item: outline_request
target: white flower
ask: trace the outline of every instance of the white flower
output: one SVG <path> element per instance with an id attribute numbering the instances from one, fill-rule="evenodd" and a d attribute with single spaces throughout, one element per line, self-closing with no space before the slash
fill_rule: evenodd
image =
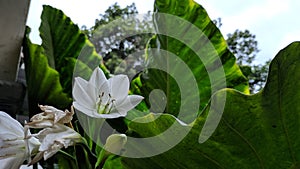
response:
<path id="1" fill-rule="evenodd" d="M 32 153 L 38 148 L 39 144 L 38 140 L 32 137 L 30 139 L 28 138 L 30 134 L 28 128 L 24 129 L 22 125 L 17 121 L 4 112 L 0 111 L 0 160 L 1 166 L 5 168 L 16 169 L 20 167 L 22 165 L 25 160 L 30 160 L 31 153 Z"/>
<path id="2" fill-rule="evenodd" d="M 107 80 L 104 74 L 100 68 L 96 68 L 93 72 L 88 82 L 80 77 L 75 77 L 75 83 L 73 89 L 73 96 L 75 100 L 73 104 L 76 109 L 89 116 L 97 118 L 115 118 L 122 117 L 126 116 L 128 111 L 135 107 L 143 98 L 142 96 L 134 95 L 128 95 L 129 87 L 129 78 L 125 75 L 117 75 Z"/>
<path id="3" fill-rule="evenodd" d="M 63 111 L 55 108 L 56 107 L 44 105 L 39 105 L 40 109 L 44 112 L 35 115 L 29 120 L 32 122 L 25 124 L 31 128 L 41 128 L 50 127 L 57 123 L 61 124 L 70 123 L 73 117 L 74 112 L 73 111 L 69 112 L 68 110 Z"/>
<path id="4" fill-rule="evenodd" d="M 34 158 L 31 164 L 35 163 L 41 159 L 43 156 L 45 161 L 46 160 L 51 157 L 55 154 L 62 148 L 66 148 L 82 141 L 82 139 L 81 135 L 72 129 L 62 124 L 56 124 L 52 127 L 49 127 L 42 130 L 38 133 L 34 135 L 40 140 L 41 144 L 39 148 L 39 152 Z"/>

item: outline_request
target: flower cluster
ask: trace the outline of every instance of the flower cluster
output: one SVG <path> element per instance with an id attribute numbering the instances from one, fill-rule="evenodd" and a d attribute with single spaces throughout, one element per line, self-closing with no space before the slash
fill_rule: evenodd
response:
<path id="1" fill-rule="evenodd" d="M 27 160 L 28 164 L 30 165 L 35 163 L 42 159 L 47 160 L 63 148 L 75 145 L 77 143 L 84 143 L 84 138 L 73 129 L 71 122 L 73 118 L 74 112 L 73 105 L 76 110 L 81 112 L 85 115 L 94 118 L 101 118 L 108 119 L 122 117 L 126 116 L 128 111 L 135 107 L 144 98 L 137 95 L 128 95 L 129 87 L 129 80 L 127 76 L 123 75 L 116 75 L 109 79 L 107 79 L 100 68 L 96 68 L 93 72 L 89 81 L 87 81 L 79 77 L 75 78 L 75 83 L 73 89 L 73 93 L 74 101 L 70 111 L 67 110 L 63 111 L 51 106 L 43 105 L 38 105 L 43 112 L 33 116 L 28 123 L 25 123 L 24 127 L 17 121 L 4 112 L 0 111 L 0 159 L 1 165 L 5 168 L 17 169 Z M 110 152 L 116 152 L 120 151 L 126 142 L 127 138 L 125 134 L 113 134 L 108 137 L 104 148 Z M 38 129 L 39 132 L 31 134 L 29 129 Z"/>
<path id="2" fill-rule="evenodd" d="M 3 164 L 7 168 L 19 168 L 22 163 L 26 160 L 28 161 L 29 165 L 33 164 L 43 158 L 46 160 L 51 157 L 61 149 L 61 148 L 70 146 L 82 141 L 80 134 L 76 132 L 71 128 L 65 125 L 66 123 L 70 123 L 73 115 L 73 111 L 69 112 L 68 110 L 64 111 L 59 110 L 51 106 L 47 106 L 39 105 L 39 106 L 43 112 L 36 115 L 31 118 L 31 122 L 26 123 L 24 127 L 17 121 L 12 118 L 4 112 L 0 112 L 0 129 L 1 133 L 0 146 L 0 159 L 6 159 Z M 31 128 L 41 129 L 37 134 L 31 134 L 29 130 Z M 7 160 L 8 157 L 12 160 Z M 34 155 L 34 157 L 31 161 L 31 159 Z"/>
<path id="3" fill-rule="evenodd" d="M 39 114 L 37 114 L 31 118 L 31 122 L 26 124 L 29 128 L 37 128 L 42 130 L 36 134 L 31 135 L 39 139 L 41 144 L 39 147 L 39 151 L 33 159 L 30 164 L 37 163 L 35 162 L 39 161 L 43 156 L 45 161 L 52 156 L 63 147 L 66 148 L 77 143 L 82 141 L 81 135 L 75 131 L 71 128 L 64 124 L 70 124 L 74 113 L 71 108 L 71 113 L 67 110 L 63 111 L 57 109 L 51 106 L 39 106 L 43 112 Z"/>

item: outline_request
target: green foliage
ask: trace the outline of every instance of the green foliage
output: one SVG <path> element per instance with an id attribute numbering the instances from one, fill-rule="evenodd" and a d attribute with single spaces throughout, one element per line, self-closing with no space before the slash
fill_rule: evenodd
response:
<path id="1" fill-rule="evenodd" d="M 76 169 L 83 169 L 81 168 L 90 169 L 94 169 L 93 164 L 95 164 L 95 157 L 91 154 L 89 149 L 85 146 L 80 144 L 80 145 L 69 147 L 71 148 L 61 150 L 56 154 L 55 154 L 54 158 L 57 162 L 58 168 L 61 169 L 71 169 L 69 168 Z M 49 166 L 52 164 L 48 164 Z"/>
<path id="2" fill-rule="evenodd" d="M 25 66 L 27 86 L 28 92 L 29 110 L 31 115 L 40 111 L 37 106 L 39 104 L 44 104 L 55 105 L 59 108 L 63 109 L 71 105 L 72 101 L 71 97 L 64 92 L 62 87 L 60 83 L 59 74 L 57 71 L 49 66 L 47 58 L 44 53 L 44 49 L 40 46 L 31 43 L 28 37 L 24 40 L 23 51 L 25 57 L 24 60 Z M 29 29 L 27 29 L 27 37 L 29 32 Z"/>
<path id="3" fill-rule="evenodd" d="M 110 156 L 105 163 L 104 167 L 102 168 L 107 169 L 123 169 L 123 166 L 121 162 L 121 158 L 116 156 Z"/>
<path id="4" fill-rule="evenodd" d="M 233 34 L 229 34 L 227 35 L 228 37 L 226 41 L 230 50 L 235 56 L 237 59 L 237 63 L 240 65 L 251 64 L 255 58 L 257 53 L 259 52 L 257 45 L 258 44 L 255 38 L 255 35 L 251 34 L 249 30 L 242 31 L 237 29 Z"/>
<path id="5" fill-rule="evenodd" d="M 80 28 L 71 21 L 69 17 L 65 16 L 63 12 L 49 6 L 44 6 L 41 18 L 40 35 L 42 39 L 42 46 L 45 50 L 45 55 L 47 56 L 50 66 L 55 69 L 60 73 L 60 81 L 62 84 L 64 91 L 71 97 L 72 83 L 73 73 L 74 69 L 77 59 L 85 64 L 85 70 L 91 69 L 84 74 L 89 74 L 95 67 L 100 66 L 101 58 L 95 51 L 92 44 L 88 40 L 85 34 L 81 33 Z M 81 54 L 85 51 L 84 56 Z M 83 56 L 83 57 L 78 57 L 79 55 Z M 84 66 L 82 63 L 80 66 Z"/>
<path id="6" fill-rule="evenodd" d="M 253 64 L 254 59 L 255 61 L 256 56 L 259 51 L 258 47 L 258 43 L 255 38 L 257 37 L 248 30 L 246 30 L 242 31 L 237 29 L 234 33 L 226 35 L 228 36 L 228 37 L 226 41 L 230 50 L 237 58 L 237 62 L 239 66 L 240 66 L 243 73 L 249 80 L 249 84 L 250 90 L 251 93 L 255 93 L 261 90 L 264 86 L 267 78 L 268 70 L 269 65 L 270 61 L 265 62 L 267 63 L 257 65 Z M 217 23 L 221 24 L 221 23 L 220 19 Z"/>
<path id="7" fill-rule="evenodd" d="M 100 27 L 109 23 L 112 21 L 117 20 L 115 19 L 123 18 L 123 19 L 131 15 L 138 14 L 138 12 L 136 8 L 135 3 L 132 3 L 131 5 L 124 7 L 126 8 L 122 8 L 116 3 L 112 5 L 105 11 L 105 14 L 100 14 L 100 19 L 96 19 L 95 24 L 93 27 L 94 31 L 95 30 Z"/>
<path id="8" fill-rule="evenodd" d="M 28 90 L 29 106 L 31 116 L 39 112 L 38 104 L 45 104 L 54 106 L 61 109 L 69 108 L 72 101 L 72 79 L 74 75 L 87 78 L 95 67 L 100 66 L 105 71 L 104 65 L 100 65 L 101 57 L 96 53 L 94 48 L 87 38 L 72 21 L 59 10 L 48 6 L 44 6 L 41 18 L 42 20 L 40 28 L 40 33 L 42 40 L 42 46 L 32 44 L 27 37 L 24 43 L 25 67 Z"/>
<path id="9" fill-rule="evenodd" d="M 266 82 L 269 69 L 269 67 L 271 60 L 268 61 L 263 64 L 260 64 L 251 66 L 251 71 L 249 75 L 245 75 L 248 77 L 249 81 L 250 91 L 251 93 L 255 93 L 261 90 L 264 86 Z"/>
<path id="10" fill-rule="evenodd" d="M 255 38 L 257 37 L 248 30 L 246 30 L 242 31 L 237 29 L 234 33 L 230 34 L 227 35 L 227 37 L 226 41 L 230 50 L 237 58 L 237 63 L 239 64 L 240 68 L 245 76 L 249 79 L 249 83 L 250 93 L 256 93 L 262 89 L 264 87 L 267 77 L 270 60 L 266 62 L 263 64 L 253 64 L 253 62 L 256 58 L 256 56 L 259 51 L 258 47 L 258 43 Z M 219 29 L 222 25 L 221 18 L 216 18 L 218 19 L 213 20 L 214 23 Z"/>
<path id="11" fill-rule="evenodd" d="M 300 106 L 298 102 L 300 94 L 298 89 L 300 85 L 300 73 L 300 42 L 295 42 L 279 52 L 271 63 L 270 70 L 266 86 L 262 91 L 254 95 L 246 95 L 232 89 L 224 89 L 217 92 L 212 98 L 209 106 L 205 108 L 201 115 L 192 124 L 192 129 L 187 136 L 180 143 L 170 150 L 162 154 L 149 158 L 135 159 L 123 158 L 123 162 L 126 168 L 138 168 L 142 169 L 153 168 L 173 169 L 174 168 L 221 168 L 240 169 L 245 168 L 249 169 L 266 168 L 278 169 L 287 168 L 298 168 L 300 159 L 300 137 L 299 132 Z M 157 135 L 174 123 L 175 118 L 168 115 L 159 117 L 154 123 L 140 123 L 132 122 L 129 126 L 130 130 L 142 137 L 146 137 Z M 210 109 L 221 100 L 226 95 L 226 103 L 224 111 L 218 112 L 222 114 L 222 118 L 217 128 L 209 139 L 205 142 L 201 144 L 198 142 L 199 136 L 204 126 L 212 112 Z M 145 121 L 151 119 L 153 115 L 149 115 L 141 119 Z M 177 130 L 185 130 L 188 126 L 180 126 Z M 174 138 L 178 137 L 175 132 Z"/>
<path id="12" fill-rule="evenodd" d="M 161 67 L 165 66 L 167 70 L 150 69 L 140 76 L 141 86 L 139 92 L 144 95 L 149 108 L 151 104 L 148 95 L 155 89 L 159 89 L 163 90 L 166 96 L 167 104 L 164 113 L 168 113 L 177 116 L 182 105 L 193 103 L 198 104 L 196 98 L 200 98 L 200 108 L 191 113 L 196 115 L 198 111 L 201 111 L 207 104 L 212 94 L 218 90 L 227 87 L 236 89 L 242 92 L 248 93 L 248 87 L 247 80 L 243 75 L 237 64 L 234 56 L 228 49 L 225 41 L 217 27 L 213 23 L 208 16 L 204 8 L 193 1 L 187 0 L 179 2 L 175 0 L 168 1 L 168 2 L 157 0 L 155 4 L 155 28 L 159 34 L 149 42 L 147 63 L 148 68 L 152 66 Z M 184 102 L 180 102 L 182 95 L 182 90 L 172 75 L 181 76 L 177 78 L 182 80 L 185 84 L 184 90 L 189 94 L 188 98 L 184 98 Z M 193 81 L 194 79 L 197 86 L 196 92 L 191 90 Z M 185 73 L 182 71 L 185 64 L 191 72 Z M 171 53 L 176 54 L 177 59 L 172 59 Z M 162 15 L 158 13 L 166 13 L 172 15 Z M 169 16 L 178 16 L 177 19 Z M 225 77 L 222 80 L 222 71 Z M 170 75 L 167 74 L 163 71 L 167 71 Z M 161 51 L 156 51 L 157 47 Z M 162 35 L 167 33 L 169 36 Z M 183 64 L 180 59 L 184 62 Z"/>

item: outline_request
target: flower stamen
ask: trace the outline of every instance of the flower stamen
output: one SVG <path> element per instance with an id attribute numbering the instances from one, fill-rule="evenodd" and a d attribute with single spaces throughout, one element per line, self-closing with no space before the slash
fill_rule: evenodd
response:
<path id="1" fill-rule="evenodd" d="M 111 102 L 112 106 L 111 104 L 109 111 L 110 113 L 111 111 L 114 106 L 115 99 L 112 99 Z"/>
<path id="2" fill-rule="evenodd" d="M 107 104 L 103 104 L 102 99 L 104 95 L 104 92 L 102 92 L 99 96 L 99 98 L 97 102 L 97 110 L 99 114 L 109 114 L 111 111 L 114 105 L 115 99 L 113 98 L 112 97 L 110 93 L 108 93 L 109 98 L 108 99 L 106 103 Z"/>

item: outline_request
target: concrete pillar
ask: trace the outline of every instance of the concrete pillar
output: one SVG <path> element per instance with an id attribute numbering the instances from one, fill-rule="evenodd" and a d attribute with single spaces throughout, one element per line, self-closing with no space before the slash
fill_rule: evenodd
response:
<path id="1" fill-rule="evenodd" d="M 22 41 L 23 39 L 26 26 L 26 22 L 30 1 L 31 0 L 0 0 L 0 34 L 1 32 L 0 41 L 0 80 L 11 81 L 15 81 L 16 79 L 20 53 Z"/>
<path id="2" fill-rule="evenodd" d="M 0 111 L 4 111 L 14 117 L 20 109 L 22 105 L 25 93 L 25 88 L 23 84 L 16 82 L 17 74 L 19 65 L 21 47 L 23 39 L 26 26 L 26 21 L 28 13 L 29 8 L 30 0 L 0 0 L 0 58 Z"/>

